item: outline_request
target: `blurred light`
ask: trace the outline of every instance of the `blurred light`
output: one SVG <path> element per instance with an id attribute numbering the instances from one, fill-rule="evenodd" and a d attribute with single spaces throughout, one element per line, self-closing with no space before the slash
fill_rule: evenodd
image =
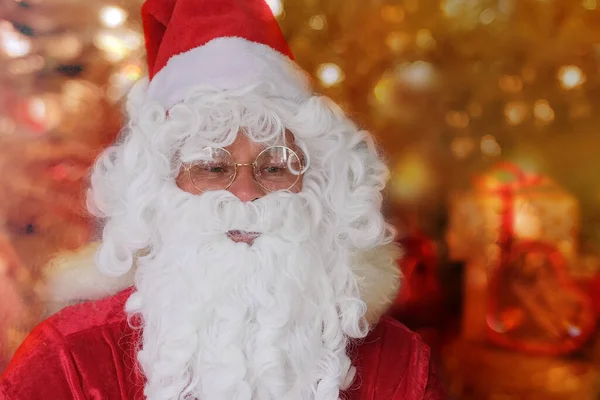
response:
<path id="1" fill-rule="evenodd" d="M 43 131 L 51 130 L 60 124 L 62 106 L 58 102 L 58 96 L 51 94 L 47 94 L 49 95 L 35 96 L 29 99 L 27 103 L 27 113 L 31 122 Z"/>
<path id="2" fill-rule="evenodd" d="M 451 140 L 450 148 L 454 156 L 458 159 L 464 159 L 472 153 L 475 148 L 475 144 L 473 139 L 470 137 L 461 136 L 463 137 L 456 137 Z"/>
<path id="3" fill-rule="evenodd" d="M 120 71 L 113 74 L 109 77 L 109 83 L 110 85 L 120 87 L 128 84 L 129 80 L 126 75 L 123 71 Z"/>
<path id="4" fill-rule="evenodd" d="M 394 80 L 390 73 L 386 73 L 377 83 L 374 88 L 373 91 L 375 98 L 380 105 L 391 104 L 393 98 Z"/>
<path id="5" fill-rule="evenodd" d="M 405 16 L 405 12 L 400 6 L 392 5 L 384 5 L 381 9 L 381 16 L 383 20 L 390 23 L 397 24 L 403 21 Z"/>
<path id="6" fill-rule="evenodd" d="M 483 0 L 442 0 L 440 7 L 444 15 L 448 18 L 453 20 L 455 26 L 470 29 L 475 27 L 479 21 L 480 17 L 485 5 Z"/>
<path id="7" fill-rule="evenodd" d="M 41 97 L 35 97 L 29 100 L 28 107 L 28 112 L 31 119 L 36 123 L 42 125 L 44 124 L 46 117 L 46 105 L 44 101 Z"/>
<path id="8" fill-rule="evenodd" d="M 95 42 L 97 47 L 105 52 L 106 56 L 109 61 L 117 62 L 125 58 L 129 52 L 127 48 L 124 43 L 115 36 L 107 32 L 101 32 L 96 35 Z"/>
<path id="9" fill-rule="evenodd" d="M 487 25 L 491 24 L 494 20 L 496 16 L 495 12 L 492 9 L 488 8 L 481 12 L 481 13 L 479 17 L 480 22 L 485 25 Z"/>
<path id="10" fill-rule="evenodd" d="M 0 24 L 0 45 L 3 51 L 7 56 L 15 58 L 27 55 L 32 50 L 32 43 L 30 39 L 18 32 L 10 22 L 6 21 L 2 21 Z"/>
<path id="11" fill-rule="evenodd" d="M 16 124 L 14 120 L 8 117 L 6 117 L 0 116 L 0 135 L 9 135 L 13 134 L 16 129 Z"/>
<path id="12" fill-rule="evenodd" d="M 62 105 L 65 110 L 75 113 L 83 109 L 82 105 L 87 104 L 92 104 L 98 101 L 102 93 L 99 87 L 91 82 L 77 79 L 75 80 L 67 80 L 63 86 L 62 101 Z"/>
<path id="13" fill-rule="evenodd" d="M 501 148 L 494 136 L 490 135 L 484 135 L 481 140 L 480 146 L 482 153 L 488 156 L 499 156 L 501 153 Z"/>
<path id="14" fill-rule="evenodd" d="M 422 49 L 429 50 L 435 48 L 436 44 L 436 42 L 432 35 L 430 31 L 426 29 L 421 29 L 417 32 L 416 37 L 416 43 L 418 47 Z"/>
<path id="15" fill-rule="evenodd" d="M 139 79 L 142 74 L 142 70 L 138 65 L 132 64 L 128 64 L 119 71 L 111 75 L 109 79 L 109 84 L 106 90 L 106 96 L 112 103 L 119 101 L 130 89 L 135 81 Z"/>
<path id="16" fill-rule="evenodd" d="M 321 15 L 316 15 L 311 17 L 309 21 L 309 25 L 312 29 L 317 30 L 323 30 L 326 24 L 326 20 L 325 16 Z"/>
<path id="17" fill-rule="evenodd" d="M 463 10 L 463 1 L 461 0 L 446 0 L 441 3 L 441 8 L 444 14 L 448 17 L 459 17 L 461 13 Z"/>
<path id="18" fill-rule="evenodd" d="M 503 14 L 507 16 L 512 14 L 516 9 L 517 4 L 519 0 L 498 0 L 497 5 L 498 11 Z"/>
<path id="19" fill-rule="evenodd" d="M 554 119 L 554 111 L 547 100 L 542 99 L 535 102 L 533 111 L 535 118 L 541 122 L 546 123 L 551 123 Z"/>
<path id="20" fill-rule="evenodd" d="M 468 104 L 467 108 L 468 113 L 472 118 L 476 118 L 481 116 L 483 112 L 483 107 L 481 103 L 474 101 Z"/>
<path id="21" fill-rule="evenodd" d="M 505 92 L 512 93 L 516 93 L 522 90 L 523 84 L 520 77 L 512 75 L 505 75 L 500 78 L 499 83 L 499 87 Z"/>
<path id="22" fill-rule="evenodd" d="M 520 202 L 515 207 L 513 222 L 514 230 L 517 237 L 524 239 L 538 239 L 542 233 L 542 225 L 539 214 L 539 212 L 530 202 L 524 203 Z"/>
<path id="23" fill-rule="evenodd" d="M 118 33 L 118 35 L 128 49 L 133 51 L 138 49 L 144 42 L 143 38 L 139 32 L 132 30 L 125 30 Z"/>
<path id="24" fill-rule="evenodd" d="M 581 328 L 578 327 L 573 325 L 569 325 L 568 328 L 568 334 L 572 337 L 577 337 L 581 335 L 582 333 Z"/>
<path id="25" fill-rule="evenodd" d="M 596 0 L 583 0 L 582 3 L 582 5 L 585 9 L 590 10 L 596 10 L 598 7 L 598 1 Z"/>
<path id="26" fill-rule="evenodd" d="M 276 17 L 280 16 L 283 12 L 283 5 L 281 0 L 266 0 L 266 2 L 270 8 L 274 16 Z"/>
<path id="27" fill-rule="evenodd" d="M 466 128 L 469 124 L 469 117 L 466 112 L 462 111 L 449 111 L 446 115 L 446 122 L 449 126 L 460 129 Z"/>
<path id="28" fill-rule="evenodd" d="M 562 87 L 567 90 L 575 88 L 583 84 L 586 79 L 585 75 L 582 70 L 578 67 L 573 65 L 564 66 L 559 69 L 558 76 Z"/>
<path id="29" fill-rule="evenodd" d="M 50 173 L 53 179 L 57 181 L 62 181 L 66 180 L 69 176 L 69 172 L 67 166 L 62 163 L 50 168 Z"/>
<path id="30" fill-rule="evenodd" d="M 392 195 L 398 199 L 408 201 L 413 200 L 417 200 L 423 196 L 433 184 L 433 175 L 423 157 L 417 153 L 410 153 L 401 157 L 393 169 L 392 174 L 391 185 Z"/>
<path id="31" fill-rule="evenodd" d="M 388 34 L 386 40 L 386 44 L 393 52 L 398 53 L 402 52 L 408 49 L 411 43 L 411 37 L 409 33 L 397 31 L 393 31 Z"/>
<path id="32" fill-rule="evenodd" d="M 50 56 L 59 59 L 64 60 L 68 60 L 73 59 L 77 57 L 81 54 L 83 48 L 83 44 L 77 36 L 73 34 L 67 34 L 63 36 L 58 38 L 54 42 L 44 48 Z"/>
<path id="33" fill-rule="evenodd" d="M 418 91 L 431 89 L 437 85 L 438 77 L 435 67 L 430 63 L 423 61 L 417 61 L 412 63 L 406 63 L 399 65 L 396 69 L 396 75 L 399 81 L 403 83 L 407 87 Z"/>
<path id="34" fill-rule="evenodd" d="M 106 93 L 106 97 L 111 103 L 115 103 L 119 101 L 123 96 L 124 94 L 122 90 L 116 86 L 107 86 Z"/>
<path id="35" fill-rule="evenodd" d="M 24 58 L 14 60 L 8 64 L 8 70 L 10 74 L 17 75 L 23 75 L 30 74 L 37 71 L 41 70 L 45 65 L 45 61 L 43 57 L 39 55 L 31 55 Z"/>
<path id="36" fill-rule="evenodd" d="M 104 6 L 100 11 L 100 19 L 103 24 L 107 27 L 113 28 L 119 26 L 123 24 L 127 18 L 127 12 L 120 7 L 112 6 Z"/>
<path id="37" fill-rule="evenodd" d="M 96 36 L 94 42 L 97 47 L 105 52 L 106 57 L 109 61 L 116 62 L 120 61 L 127 57 L 131 51 L 137 50 L 142 45 L 142 39 L 139 33 L 127 30 L 125 31 L 116 31 L 102 30 Z"/>
<path id="38" fill-rule="evenodd" d="M 126 66 L 123 69 L 123 73 L 126 77 L 127 79 L 131 81 L 135 81 L 139 79 L 142 75 L 142 71 L 140 67 L 139 67 L 135 65 L 131 64 Z"/>
<path id="39" fill-rule="evenodd" d="M 520 101 L 512 101 L 505 104 L 504 112 L 507 122 L 511 125 L 517 125 L 521 123 L 526 119 L 528 111 L 527 106 L 524 102 Z"/>
<path id="40" fill-rule="evenodd" d="M 342 71 L 338 65 L 331 63 L 326 63 L 320 65 L 317 71 L 317 75 L 321 82 L 324 87 L 330 87 L 340 82 L 345 78 Z"/>
<path id="41" fill-rule="evenodd" d="M 60 163 L 49 168 L 50 175 L 54 180 L 59 181 L 77 181 L 83 178 L 87 175 L 87 169 L 84 165 L 80 165 L 76 163 L 68 161 L 65 161 Z"/>

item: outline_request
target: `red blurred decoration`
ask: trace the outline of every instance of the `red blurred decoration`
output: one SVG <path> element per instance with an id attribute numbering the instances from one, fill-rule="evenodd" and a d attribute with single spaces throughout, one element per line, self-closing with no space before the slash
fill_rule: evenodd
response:
<path id="1" fill-rule="evenodd" d="M 68 168 L 64 164 L 60 164 L 53 167 L 51 167 L 50 171 L 51 175 L 54 180 L 60 181 L 64 180 L 68 178 L 69 174 Z"/>
<path id="2" fill-rule="evenodd" d="M 42 120 L 40 121 L 33 117 L 30 110 L 30 99 L 21 99 L 13 109 L 15 118 L 18 123 L 23 126 L 27 128 L 30 133 L 35 133 L 36 135 L 40 135 L 46 131 L 46 127 Z"/>
<path id="3" fill-rule="evenodd" d="M 398 241 L 404 254 L 398 261 L 403 277 L 400 291 L 393 305 L 390 310 L 390 314 L 413 329 L 440 324 L 442 314 L 444 293 L 438 276 L 439 262 L 435 241 L 420 233 L 416 233 Z"/>
<path id="4" fill-rule="evenodd" d="M 92 162 L 85 159 L 83 163 L 81 160 L 77 160 L 73 159 L 62 160 L 49 166 L 48 171 L 53 180 L 58 181 L 68 181 L 75 182 L 85 178 L 89 170 L 89 164 Z"/>

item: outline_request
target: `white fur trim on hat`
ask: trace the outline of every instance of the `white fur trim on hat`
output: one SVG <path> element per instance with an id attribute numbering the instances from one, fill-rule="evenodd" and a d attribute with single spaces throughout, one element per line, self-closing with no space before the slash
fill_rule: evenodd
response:
<path id="1" fill-rule="evenodd" d="M 171 57 L 166 65 L 151 80 L 148 87 L 147 100 L 157 101 L 167 109 L 184 100 L 191 88 L 202 86 L 216 87 L 220 89 L 238 89 L 262 83 L 271 83 L 276 89 L 275 95 L 291 99 L 306 99 L 312 95 L 310 81 L 306 73 L 292 60 L 268 46 L 237 37 L 223 37 L 212 40 L 204 45 Z"/>

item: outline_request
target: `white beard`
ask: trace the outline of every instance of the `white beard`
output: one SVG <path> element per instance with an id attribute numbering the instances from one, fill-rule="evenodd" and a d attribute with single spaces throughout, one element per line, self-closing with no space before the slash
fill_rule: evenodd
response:
<path id="1" fill-rule="evenodd" d="M 337 400 L 340 392 L 351 384 L 354 374 L 346 349 L 349 338 L 362 338 L 367 334 L 366 306 L 360 298 L 356 281 L 349 264 L 348 252 L 335 244 L 334 229 L 321 223 L 319 201 L 306 194 L 273 193 L 253 203 L 243 203 L 227 192 L 214 192 L 194 197 L 173 187 L 162 193 L 162 204 L 153 219 L 159 231 L 148 254 L 139 258 L 135 292 L 126 304 L 129 315 L 140 315 L 143 322 L 143 336 L 138 358 L 147 380 L 145 395 L 151 400 L 191 399 L 208 400 L 281 400 Z M 225 233 L 233 229 L 262 232 L 252 245 L 232 242 Z"/>

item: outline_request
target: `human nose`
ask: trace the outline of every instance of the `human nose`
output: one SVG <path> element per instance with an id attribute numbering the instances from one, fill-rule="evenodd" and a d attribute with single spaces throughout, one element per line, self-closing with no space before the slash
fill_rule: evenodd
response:
<path id="1" fill-rule="evenodd" d="M 249 202 L 264 196 L 265 192 L 256 181 L 254 178 L 253 171 L 251 166 L 238 166 L 236 176 L 234 181 L 228 190 L 242 201 L 245 202 Z"/>

